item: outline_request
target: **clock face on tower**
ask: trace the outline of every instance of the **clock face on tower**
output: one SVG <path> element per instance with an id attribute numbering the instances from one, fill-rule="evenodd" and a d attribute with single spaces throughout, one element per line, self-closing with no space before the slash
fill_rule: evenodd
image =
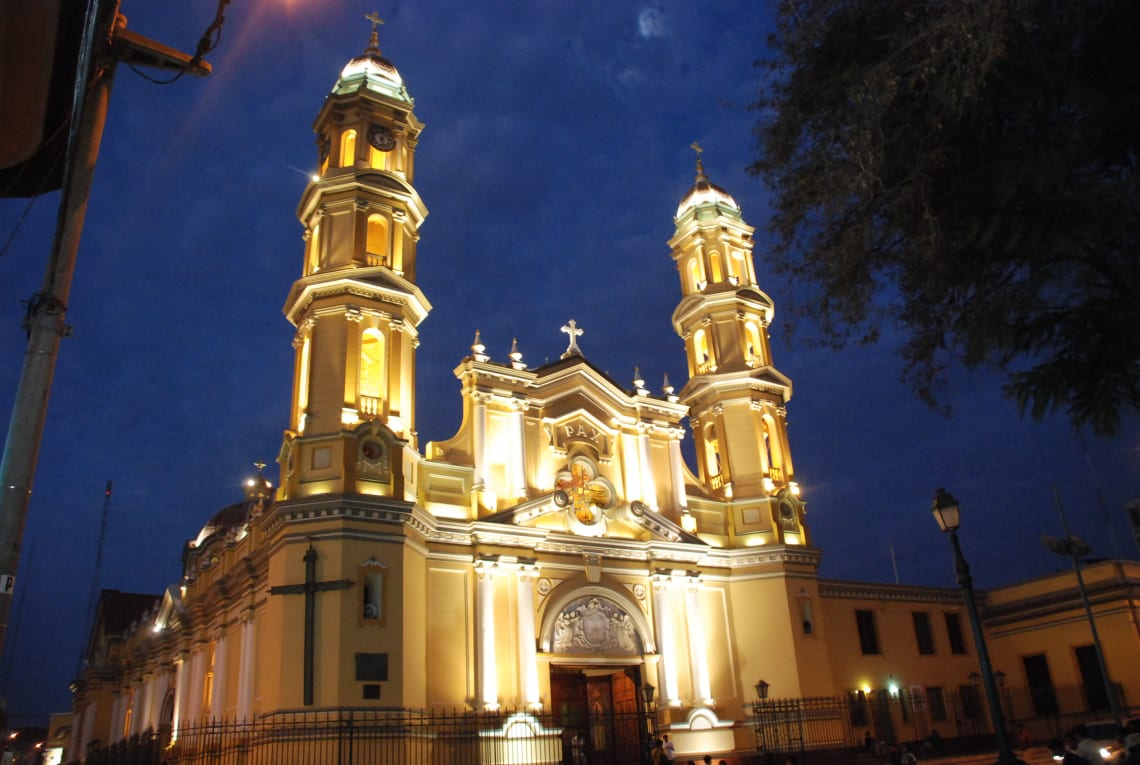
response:
<path id="1" fill-rule="evenodd" d="M 369 128 L 367 135 L 367 139 L 370 145 L 376 149 L 383 152 L 388 152 L 395 148 L 396 142 L 395 137 L 389 128 L 381 126 L 374 125 Z"/>

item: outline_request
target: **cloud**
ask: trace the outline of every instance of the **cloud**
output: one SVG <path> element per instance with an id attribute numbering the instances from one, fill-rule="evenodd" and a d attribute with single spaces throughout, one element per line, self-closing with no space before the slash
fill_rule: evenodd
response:
<path id="1" fill-rule="evenodd" d="M 658 38 L 667 36 L 667 28 L 662 11 L 658 8 L 649 7 L 642 10 L 638 16 L 638 33 L 642 39 L 647 39 Z"/>

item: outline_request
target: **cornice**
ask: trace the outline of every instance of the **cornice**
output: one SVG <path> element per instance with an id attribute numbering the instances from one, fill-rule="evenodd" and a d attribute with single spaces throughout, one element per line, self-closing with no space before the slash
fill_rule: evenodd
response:
<path id="1" fill-rule="evenodd" d="M 316 300 L 333 297 L 349 296 L 369 300 L 374 300 L 402 308 L 407 318 L 413 326 L 418 326 L 433 308 L 418 286 L 387 271 L 384 267 L 376 266 L 367 268 L 343 269 L 321 273 L 299 279 L 291 289 L 283 311 L 288 319 L 297 327 L 303 315 Z M 366 280 L 381 275 L 389 284 L 379 284 Z"/>
<path id="2" fill-rule="evenodd" d="M 959 606 L 963 605 L 963 595 L 959 588 L 943 588 L 858 582 L 849 582 L 834 580 L 819 580 L 819 590 L 821 597 L 927 603 Z M 984 600 L 984 593 L 978 592 L 978 600 Z"/>

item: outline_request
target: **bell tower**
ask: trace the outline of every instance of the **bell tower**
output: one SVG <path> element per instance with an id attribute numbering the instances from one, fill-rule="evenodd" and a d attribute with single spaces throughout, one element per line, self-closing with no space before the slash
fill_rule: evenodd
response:
<path id="1" fill-rule="evenodd" d="M 809 544 L 787 436 L 785 407 L 792 394 L 791 381 L 773 366 L 768 330 L 774 315 L 774 303 L 758 286 L 752 255 L 754 228 L 744 222 L 740 208 L 728 193 L 709 181 L 704 171 L 700 145 L 692 144 L 697 153 L 697 182 L 682 200 L 675 215 L 675 233 L 669 243 L 680 277 L 682 298 L 672 317 L 675 331 L 684 339 L 690 378 L 678 397 L 689 406 L 701 484 L 707 494 L 729 505 L 729 535 L 735 544 L 748 544 L 742 537 L 762 531 L 777 543 Z"/>
<path id="2" fill-rule="evenodd" d="M 292 286 L 283 311 L 297 330 L 294 341 L 296 351 L 291 419 L 281 454 L 283 500 L 314 493 L 369 492 L 358 483 L 363 474 L 389 475 L 399 453 L 387 454 L 388 443 L 415 447 L 415 355 L 419 326 L 432 307 L 416 284 L 416 246 L 427 211 L 413 184 L 415 149 L 423 126 L 413 114 L 414 103 L 396 67 L 381 55 L 376 27 L 382 21 L 373 14 L 369 46 L 344 67 L 314 121 L 319 169 L 303 193 L 296 213 L 304 228 L 305 246 L 300 278 Z"/>

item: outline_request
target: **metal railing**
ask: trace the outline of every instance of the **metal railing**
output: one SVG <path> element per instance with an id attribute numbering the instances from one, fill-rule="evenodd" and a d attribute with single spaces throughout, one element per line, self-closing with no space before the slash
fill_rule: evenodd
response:
<path id="1" fill-rule="evenodd" d="M 148 731 L 106 747 L 96 743 L 81 760 L 88 765 L 442 765 L 625 765 L 647 761 L 650 722 L 640 711 L 595 713 L 578 706 L 562 714 L 516 710 L 488 712 L 465 710 L 346 709 L 275 713 L 247 721 L 217 720 L 171 730 Z M 801 765 L 827 765 L 851 762 L 885 763 L 889 752 L 905 742 L 918 756 L 968 754 L 993 751 L 993 736 L 982 692 L 968 684 L 949 689 L 914 687 L 811 698 L 769 699 L 747 705 L 755 735 L 755 751 L 737 754 L 730 762 L 783 763 L 792 754 Z M 1012 731 L 1023 729 L 1034 743 L 1042 744 L 1078 724 L 1108 716 L 1094 703 L 1098 696 L 1077 685 L 1044 689 L 1001 687 L 999 695 Z M 1121 707 L 1132 716 L 1140 713 L 1121 696 Z M 81 762 L 75 753 L 68 753 L 69 763 Z"/>
<path id="2" fill-rule="evenodd" d="M 388 710 L 355 709 L 271 714 L 251 721 L 217 720 L 177 730 L 147 731 L 107 747 L 93 746 L 82 761 L 89 765 L 351 765 L 505 765 L 515 763 L 534 765 L 582 764 L 597 765 L 624 765 L 643 761 L 649 748 L 645 715 L 636 712 L 566 715 L 501 710 L 496 712 Z"/>
<path id="3" fill-rule="evenodd" d="M 762 700 L 751 705 L 759 762 L 769 761 L 768 752 L 778 755 L 777 762 L 784 762 L 784 755 L 795 754 L 798 762 L 819 765 L 854 761 L 863 758 L 885 760 L 889 752 L 906 743 L 919 757 L 935 754 L 967 754 L 993 751 L 994 739 L 984 695 L 979 687 L 969 684 L 950 689 L 913 687 L 889 691 L 853 691 L 844 696 Z M 1097 707 L 1097 696 L 1079 685 L 1032 689 L 999 687 L 999 696 L 1011 733 L 1023 731 L 1029 741 L 1040 745 L 1060 736 L 1078 723 L 1109 717 L 1108 709 Z M 1118 687 L 1122 707 L 1128 715 L 1140 714 L 1140 707 L 1130 707 Z"/>

